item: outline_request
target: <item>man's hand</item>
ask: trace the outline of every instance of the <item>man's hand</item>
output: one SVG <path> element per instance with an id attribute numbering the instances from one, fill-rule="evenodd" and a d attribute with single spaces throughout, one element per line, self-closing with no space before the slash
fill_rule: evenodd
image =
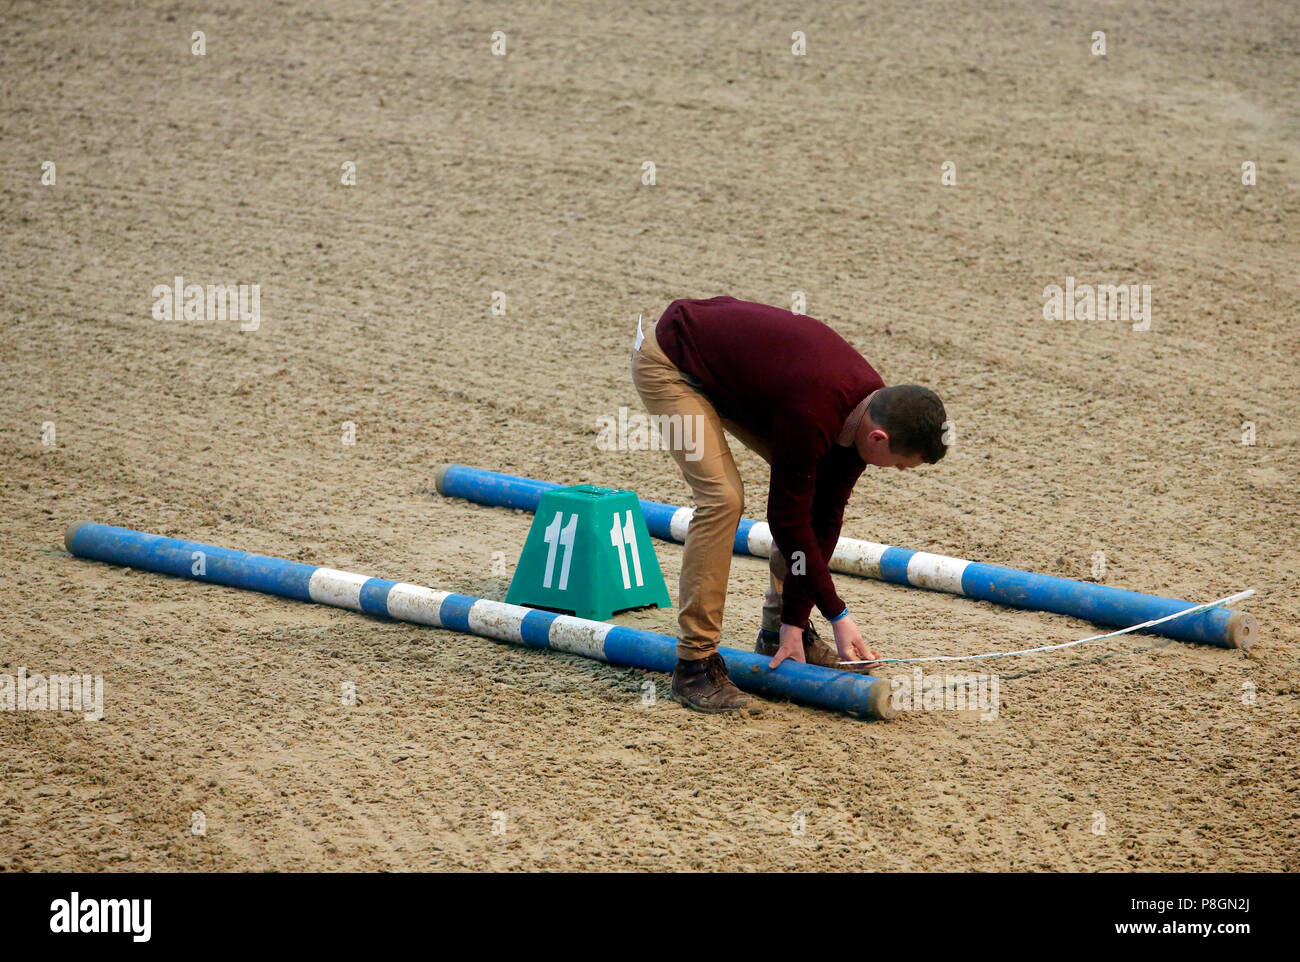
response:
<path id="1" fill-rule="evenodd" d="M 837 648 L 842 661 L 858 661 L 874 663 L 881 657 L 879 653 L 867 647 L 858 628 L 850 616 L 845 616 L 839 620 L 831 623 Z"/>
<path id="2" fill-rule="evenodd" d="M 779 649 L 769 664 L 769 669 L 776 669 L 783 662 L 788 659 L 802 663 L 806 663 L 803 639 L 803 629 L 782 623 L 779 632 Z"/>

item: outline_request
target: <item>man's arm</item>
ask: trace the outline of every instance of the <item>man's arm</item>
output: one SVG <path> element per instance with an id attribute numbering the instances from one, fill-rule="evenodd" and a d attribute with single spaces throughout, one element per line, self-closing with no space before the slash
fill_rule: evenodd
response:
<path id="1" fill-rule="evenodd" d="M 844 511 L 856 483 L 865 467 L 850 449 L 836 447 L 818 468 L 810 512 L 810 521 L 820 561 L 825 567 L 829 578 L 829 564 L 837 544 L 842 527 Z M 788 579 L 783 594 L 783 622 L 801 627 L 815 602 L 806 589 L 804 579 Z M 784 602 L 793 596 L 794 600 L 791 610 L 792 615 L 802 613 L 802 620 L 792 620 L 784 616 Z M 826 616 L 833 617 L 843 610 L 842 604 L 838 610 Z M 782 549 L 789 563 L 791 556 Z"/>
<path id="2" fill-rule="evenodd" d="M 820 467 L 812 511 L 812 523 L 824 561 L 828 566 L 838 542 L 847 503 L 859 478 L 865 469 L 865 465 L 852 449 L 836 447 Z"/>
<path id="3" fill-rule="evenodd" d="M 768 519 L 774 541 L 791 568 L 783 590 L 782 623 L 803 627 L 814 604 L 828 620 L 837 616 L 846 608 L 836 591 L 827 562 L 838 536 L 839 524 L 833 524 L 834 536 L 828 552 L 824 552 L 821 535 L 814 525 L 814 510 L 817 505 L 818 483 L 816 467 L 810 467 L 808 461 L 792 459 L 778 448 L 773 458 L 768 503 Z M 835 511 L 822 506 L 822 525 L 828 525 L 836 513 L 842 521 L 843 504 Z"/>
<path id="4" fill-rule="evenodd" d="M 780 646 L 769 667 L 775 669 L 787 658 L 803 662 L 802 627 L 813 604 L 806 576 L 818 568 L 825 571 L 826 580 L 830 582 L 829 561 L 834 552 L 842 525 L 843 512 L 854 485 L 865 467 L 859 458 L 849 456 L 849 452 L 835 448 L 819 467 L 818 476 L 814 479 L 809 523 L 817 542 L 817 554 L 803 556 L 808 559 L 806 575 L 788 577 L 784 589 Z M 831 607 L 835 613 L 828 613 L 826 605 L 819 602 L 818 606 L 831 622 L 837 648 L 841 658 L 847 661 L 875 662 L 880 656 L 866 644 L 854 620 L 835 594 L 836 600 Z M 769 495 L 769 520 L 771 524 L 771 499 Z M 777 528 L 773 525 L 774 541 Z"/>

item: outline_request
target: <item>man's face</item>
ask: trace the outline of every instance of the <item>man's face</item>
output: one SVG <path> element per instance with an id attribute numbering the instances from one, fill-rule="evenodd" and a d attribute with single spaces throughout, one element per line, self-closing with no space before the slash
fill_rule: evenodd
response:
<path id="1" fill-rule="evenodd" d="M 885 431 L 868 423 L 865 431 L 860 431 L 857 448 L 860 455 L 867 464 L 883 468 L 895 467 L 899 470 L 905 470 L 916 467 L 924 462 L 921 455 L 895 453 L 890 450 L 888 436 Z"/>

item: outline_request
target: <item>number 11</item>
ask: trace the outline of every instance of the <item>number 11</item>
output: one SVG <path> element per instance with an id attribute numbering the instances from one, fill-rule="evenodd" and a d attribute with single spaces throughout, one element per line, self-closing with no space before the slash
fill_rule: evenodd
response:
<path id="1" fill-rule="evenodd" d="M 630 509 L 626 513 L 626 521 L 621 524 L 618 514 L 614 514 L 611 532 L 611 543 L 618 551 L 624 589 L 631 588 L 627 560 L 623 550 L 625 545 L 632 557 L 636 586 L 644 586 L 642 569 L 637 548 L 635 531 Z"/>
<path id="2" fill-rule="evenodd" d="M 575 536 L 578 522 L 578 514 L 574 514 L 568 524 L 561 529 L 563 521 L 563 513 L 557 511 L 552 522 L 544 531 L 544 541 L 549 547 L 543 587 L 552 588 L 554 566 L 558 547 L 563 546 L 565 550 L 561 568 L 558 590 L 562 591 L 567 590 Z"/>

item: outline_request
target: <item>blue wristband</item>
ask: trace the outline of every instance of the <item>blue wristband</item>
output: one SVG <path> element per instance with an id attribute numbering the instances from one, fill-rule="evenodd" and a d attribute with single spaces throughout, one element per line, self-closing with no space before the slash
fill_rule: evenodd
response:
<path id="1" fill-rule="evenodd" d="M 846 608 L 838 615 L 833 618 L 828 619 L 830 623 L 834 623 L 839 621 L 843 619 L 849 615 L 849 611 L 846 605 Z"/>

